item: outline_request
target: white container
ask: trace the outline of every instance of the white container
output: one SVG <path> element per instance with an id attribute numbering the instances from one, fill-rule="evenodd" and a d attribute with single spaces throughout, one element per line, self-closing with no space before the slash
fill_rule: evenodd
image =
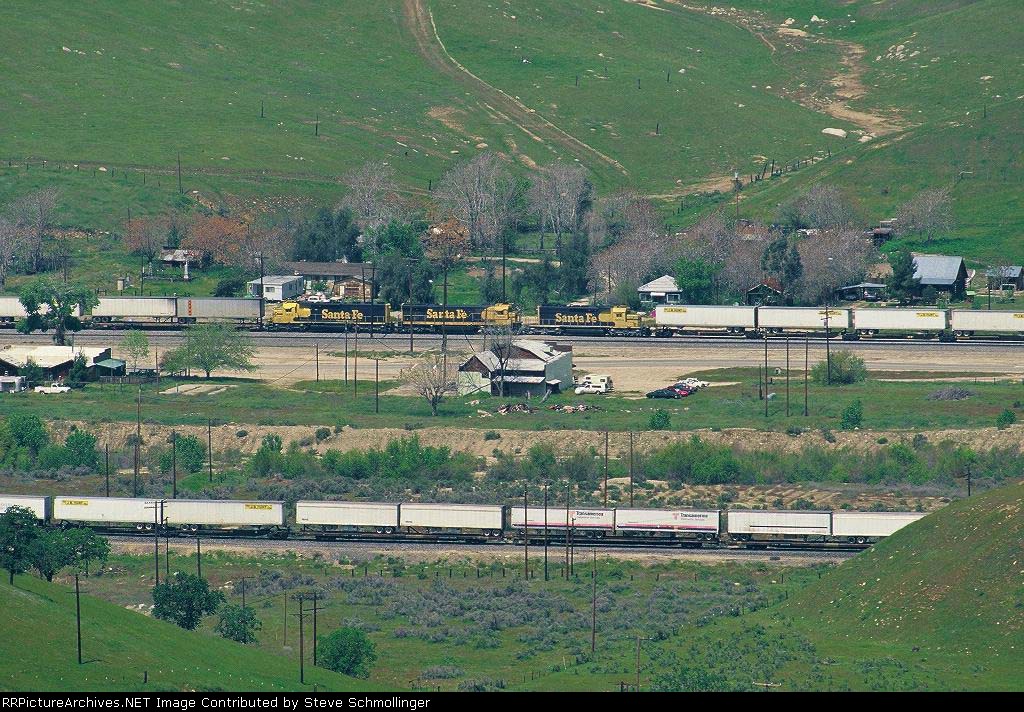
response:
<path id="1" fill-rule="evenodd" d="M 549 508 L 547 510 L 547 526 L 549 530 L 555 529 L 564 531 L 568 527 L 578 530 L 604 531 L 610 533 L 614 530 L 615 522 L 615 510 L 611 509 L 589 508 Z M 529 507 L 526 525 L 530 529 L 544 530 L 545 526 L 545 509 L 541 507 Z M 524 529 L 524 507 L 513 507 L 511 511 L 511 527 L 520 529 Z"/>
<path id="2" fill-rule="evenodd" d="M 973 310 L 952 310 L 951 327 L 956 334 L 969 334 L 977 332 L 1024 334 L 1024 312 Z"/>
<path id="3" fill-rule="evenodd" d="M 175 500 L 167 499 L 163 507 L 163 514 L 169 526 L 183 526 L 191 525 L 225 527 L 264 526 L 284 526 L 283 502 L 269 501 L 211 500 Z"/>
<path id="4" fill-rule="evenodd" d="M 46 497 L 23 495 L 12 495 L 0 494 L 0 514 L 4 513 L 11 507 L 16 506 L 25 508 L 31 510 L 38 520 L 44 521 L 48 519 L 50 514 L 50 498 Z"/>
<path id="5" fill-rule="evenodd" d="M 719 534 L 720 513 L 716 510 L 670 510 L 648 509 L 615 509 L 615 528 L 617 533 L 638 532 L 668 532 L 706 534 Z"/>
<path id="6" fill-rule="evenodd" d="M 205 321 L 254 321 L 259 320 L 260 300 L 256 298 L 227 298 L 205 297 L 177 297 L 177 319 L 182 322 Z"/>
<path id="7" fill-rule="evenodd" d="M 144 319 L 167 320 L 173 319 L 176 314 L 176 299 L 172 297 L 100 297 L 97 305 L 93 308 L 91 313 L 93 318 L 109 320 L 118 319 Z"/>
<path id="8" fill-rule="evenodd" d="M 925 516 L 925 513 L 909 512 L 857 512 L 835 511 L 832 515 L 832 536 L 837 537 L 854 537 L 869 538 L 890 536 L 903 527 Z"/>
<path id="9" fill-rule="evenodd" d="M 655 322 L 658 327 L 675 328 L 707 328 L 740 330 L 755 328 L 755 307 L 741 306 L 674 305 L 660 305 L 655 308 Z"/>
<path id="10" fill-rule="evenodd" d="M 26 317 L 27 314 L 18 297 L 6 296 L 0 297 L 0 321 L 11 321 Z"/>
<path id="11" fill-rule="evenodd" d="M 804 331 L 826 331 L 826 309 L 814 307 L 763 307 L 757 307 L 757 324 L 760 329 L 792 329 Z M 840 332 L 850 328 L 852 315 L 850 309 L 831 308 L 827 310 L 828 322 L 828 330 Z"/>
<path id="12" fill-rule="evenodd" d="M 503 530 L 503 507 L 490 505 L 452 504 L 401 504 L 399 508 L 400 527 L 418 529 L 465 529 L 499 531 Z"/>
<path id="13" fill-rule="evenodd" d="M 727 514 L 728 530 L 729 535 L 763 536 L 782 535 L 829 536 L 831 532 L 831 512 L 792 511 L 740 510 L 729 510 Z"/>
<path id="14" fill-rule="evenodd" d="M 938 309 L 876 308 L 854 309 L 854 326 L 859 331 L 933 331 L 937 332 L 945 330 L 948 326 L 948 315 L 946 311 Z"/>
<path id="15" fill-rule="evenodd" d="M 296 523 L 300 525 L 348 527 L 397 528 L 399 521 L 399 508 L 398 504 L 380 503 L 321 501 L 301 501 L 296 503 Z"/>
<path id="16" fill-rule="evenodd" d="M 153 499 L 135 498 L 72 496 L 57 496 L 53 498 L 53 521 L 80 522 L 98 524 L 154 524 Z"/>

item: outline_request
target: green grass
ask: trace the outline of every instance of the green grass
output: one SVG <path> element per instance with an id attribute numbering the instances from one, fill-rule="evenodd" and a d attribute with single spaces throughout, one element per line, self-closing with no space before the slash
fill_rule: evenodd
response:
<path id="1" fill-rule="evenodd" d="M 0 637 L 0 689 L 11 691 L 166 691 L 218 690 L 263 692 L 313 689 L 343 691 L 376 690 L 375 685 L 320 669 L 306 669 L 306 686 L 299 685 L 297 663 L 278 653 L 244 646 L 213 636 L 209 631 L 190 632 L 97 598 L 94 591 L 102 586 L 96 578 L 82 578 L 82 616 L 83 665 L 77 665 L 75 597 L 73 587 L 49 584 L 29 576 L 16 576 L 15 587 L 8 586 L 6 574 L 0 584 L 0 606 L 4 611 L 4 635 Z M 141 600 L 149 602 L 148 591 L 138 593 Z M 142 681 L 148 671 L 148 684 Z"/>
<path id="2" fill-rule="evenodd" d="M 808 385 L 809 417 L 803 417 L 803 373 L 794 371 L 790 385 L 790 417 L 786 417 L 785 377 L 775 375 L 769 391 L 774 393 L 765 418 L 764 401 L 759 399 L 756 369 L 724 369 L 696 375 L 719 382 L 739 381 L 738 385 L 717 386 L 680 400 L 656 400 L 618 395 L 580 397 L 570 394 L 554 395 L 543 404 L 534 399 L 535 413 L 483 418 L 477 410 L 495 411 L 501 404 L 520 400 L 477 395 L 452 398 L 442 403 L 438 418 L 431 417 L 428 404 L 421 398 L 386 393 L 398 383 L 381 381 L 380 412 L 376 414 L 373 382 L 361 377 L 356 396 L 352 392 L 352 385 L 337 380 L 301 381 L 285 389 L 246 379 L 214 378 L 209 383 L 231 386 L 221 393 L 190 395 L 161 394 L 184 382 L 168 379 L 143 387 L 142 410 L 146 423 L 203 425 L 210 418 L 219 423 L 267 425 L 355 425 L 361 428 L 405 428 L 413 431 L 422 427 L 449 426 L 486 429 L 545 430 L 647 430 L 651 413 L 662 408 L 671 415 L 671 431 L 741 427 L 768 430 L 838 428 L 842 411 L 856 399 L 864 405 L 863 428 L 873 430 L 915 430 L 992 427 L 998 414 L 1024 399 L 1021 383 L 983 376 L 962 385 L 973 393 L 968 399 L 957 401 L 928 400 L 929 395 L 950 383 L 928 380 L 920 374 L 879 373 L 863 383 L 841 386 Z M 94 384 L 61 396 L 60 419 L 86 421 L 100 427 L 103 423 L 136 421 L 136 396 L 133 388 Z M 53 418 L 52 402 L 28 392 L 5 397 L 6 413 L 34 413 L 45 419 Z M 565 413 L 548 410 L 548 406 L 582 403 L 595 404 L 600 410 L 582 413 Z M 907 378 L 907 382 L 882 381 L 878 378 Z"/>

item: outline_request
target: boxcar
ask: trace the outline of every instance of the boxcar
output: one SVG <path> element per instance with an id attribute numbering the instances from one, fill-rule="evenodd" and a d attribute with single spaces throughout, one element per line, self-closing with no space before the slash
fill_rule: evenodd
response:
<path id="1" fill-rule="evenodd" d="M 727 530 L 730 537 L 740 541 L 747 541 L 757 539 L 823 539 L 831 536 L 831 512 L 799 511 L 735 510 L 729 510 L 727 516 Z"/>
<path id="2" fill-rule="evenodd" d="M 720 512 L 716 510 L 672 510 L 616 508 L 615 513 L 615 530 L 617 535 L 654 535 L 661 534 L 676 537 L 692 538 L 712 541 L 718 538 L 720 527 Z"/>
<path id="3" fill-rule="evenodd" d="M 399 504 L 385 503 L 324 501 L 301 501 L 296 503 L 296 524 L 304 528 L 310 528 L 323 531 L 373 531 L 380 534 L 391 534 L 398 530 L 399 524 Z"/>
<path id="4" fill-rule="evenodd" d="M 482 534 L 486 536 L 500 537 L 504 527 L 504 507 L 491 505 L 451 504 L 430 504 L 413 503 L 399 505 L 399 524 L 408 533 L 424 533 L 435 531 L 456 533 L 460 532 Z"/>
<path id="5" fill-rule="evenodd" d="M 909 512 L 857 512 L 836 511 L 832 512 L 832 537 L 852 543 L 868 543 L 891 535 L 903 527 L 925 516 L 925 513 Z"/>
<path id="6" fill-rule="evenodd" d="M 0 514 L 4 513 L 11 507 L 16 506 L 31 510 L 37 519 L 41 521 L 45 521 L 49 519 L 51 514 L 49 497 L 41 496 L 19 495 L 0 494 Z"/>

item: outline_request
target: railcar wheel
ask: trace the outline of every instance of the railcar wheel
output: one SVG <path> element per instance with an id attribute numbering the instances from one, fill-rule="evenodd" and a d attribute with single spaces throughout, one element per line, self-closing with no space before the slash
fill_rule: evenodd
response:
<path id="1" fill-rule="evenodd" d="M 387 535 L 391 535 L 395 533 L 395 531 L 394 527 L 386 527 L 383 529 L 383 533 Z"/>
<path id="2" fill-rule="evenodd" d="M 862 536 L 858 537 L 857 538 L 857 543 L 862 545 L 867 543 L 867 538 Z"/>

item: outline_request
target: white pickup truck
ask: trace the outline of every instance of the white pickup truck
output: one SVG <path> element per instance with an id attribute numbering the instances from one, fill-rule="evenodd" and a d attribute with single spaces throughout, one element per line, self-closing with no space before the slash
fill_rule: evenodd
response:
<path id="1" fill-rule="evenodd" d="M 611 377 L 607 375 L 599 375 L 587 374 L 575 389 L 575 394 L 579 395 L 586 394 L 605 394 L 613 390 L 613 383 Z"/>
<path id="2" fill-rule="evenodd" d="M 56 393 L 67 393 L 71 391 L 71 388 L 55 382 L 45 386 L 37 386 L 33 389 L 35 393 L 51 394 Z"/>

